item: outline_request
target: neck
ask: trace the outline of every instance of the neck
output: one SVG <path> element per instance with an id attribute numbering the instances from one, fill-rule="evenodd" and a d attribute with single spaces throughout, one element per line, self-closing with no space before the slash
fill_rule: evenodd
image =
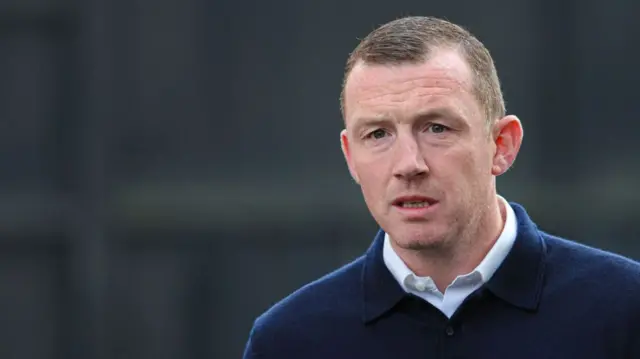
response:
<path id="1" fill-rule="evenodd" d="M 456 238 L 451 238 L 446 245 L 440 247 L 421 250 L 410 250 L 399 248 L 391 241 L 392 246 L 408 267 L 418 276 L 431 276 L 439 290 L 444 293 L 445 289 L 460 275 L 466 274 L 474 270 L 482 261 L 497 240 L 504 226 L 506 219 L 506 209 L 502 200 L 496 197 L 494 201 L 472 221 L 464 233 L 455 233 Z"/>

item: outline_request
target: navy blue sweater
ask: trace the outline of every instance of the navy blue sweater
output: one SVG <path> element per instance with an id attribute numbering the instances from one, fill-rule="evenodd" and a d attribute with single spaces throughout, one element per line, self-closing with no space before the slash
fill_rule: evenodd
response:
<path id="1" fill-rule="evenodd" d="M 640 359 L 640 265 L 626 258 L 549 235 L 538 230 L 521 206 L 512 203 L 518 219 L 518 236 L 510 253 L 491 279 L 467 299 L 450 319 L 427 302 L 404 292 L 385 266 L 382 256 L 383 233 L 379 232 L 370 248 L 362 257 L 328 275 L 301 288 L 272 307 L 255 321 L 245 350 L 244 359 L 341 359 L 412 358 L 543 359 Z"/>

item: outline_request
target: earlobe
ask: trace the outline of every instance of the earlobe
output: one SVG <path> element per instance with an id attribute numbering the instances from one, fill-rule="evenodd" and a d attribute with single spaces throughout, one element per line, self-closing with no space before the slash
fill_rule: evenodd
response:
<path id="1" fill-rule="evenodd" d="M 523 129 L 520 121 L 516 116 L 508 115 L 497 122 L 494 128 L 495 153 L 493 159 L 492 174 L 498 176 L 506 172 L 513 164 L 519 151 L 523 137 Z"/>
<path id="2" fill-rule="evenodd" d="M 359 179 L 351 158 L 351 150 L 349 141 L 348 136 L 346 129 L 341 130 L 340 138 L 342 151 L 346 161 L 351 176 L 358 185 L 359 183 Z"/>

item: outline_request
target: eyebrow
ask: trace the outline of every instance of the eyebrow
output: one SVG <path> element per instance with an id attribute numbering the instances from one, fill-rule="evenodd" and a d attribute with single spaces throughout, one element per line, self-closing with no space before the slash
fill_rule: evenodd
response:
<path id="1" fill-rule="evenodd" d="M 450 119 L 457 121 L 461 121 L 461 116 L 457 113 L 449 108 L 443 107 L 432 109 L 427 111 L 418 113 L 413 119 L 430 120 L 441 118 L 445 118 Z"/>
<path id="2" fill-rule="evenodd" d="M 362 117 L 356 118 L 354 128 L 359 129 L 365 127 L 371 127 L 377 125 L 381 125 L 386 124 L 392 121 L 389 117 L 383 116 L 377 116 L 375 117 Z"/>
<path id="3" fill-rule="evenodd" d="M 432 120 L 444 118 L 448 118 L 458 123 L 462 121 L 462 119 L 460 115 L 448 108 L 444 107 L 440 107 L 417 113 L 415 116 L 412 116 L 412 121 L 419 120 L 425 121 L 426 120 Z M 386 116 L 375 116 L 371 117 L 359 117 L 355 119 L 354 129 L 358 131 L 363 128 L 384 125 L 392 122 L 392 119 Z"/>

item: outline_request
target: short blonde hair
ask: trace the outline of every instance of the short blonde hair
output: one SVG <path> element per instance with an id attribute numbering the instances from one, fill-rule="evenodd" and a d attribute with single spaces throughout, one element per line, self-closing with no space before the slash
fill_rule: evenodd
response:
<path id="1" fill-rule="evenodd" d="M 493 60 L 487 48 L 474 36 L 469 32 L 461 27 L 448 21 L 432 17 L 405 17 L 387 23 L 374 30 L 362 40 L 348 58 L 346 65 L 340 97 L 340 104 L 343 115 L 345 110 L 345 95 L 344 91 L 347 79 L 356 63 L 361 61 L 367 64 L 374 64 L 383 65 L 387 64 L 418 63 L 426 61 L 433 50 L 447 46 L 457 48 L 466 60 L 474 76 L 473 83 L 473 91 L 483 109 L 488 125 L 505 116 L 506 110 L 499 80 Z"/>

